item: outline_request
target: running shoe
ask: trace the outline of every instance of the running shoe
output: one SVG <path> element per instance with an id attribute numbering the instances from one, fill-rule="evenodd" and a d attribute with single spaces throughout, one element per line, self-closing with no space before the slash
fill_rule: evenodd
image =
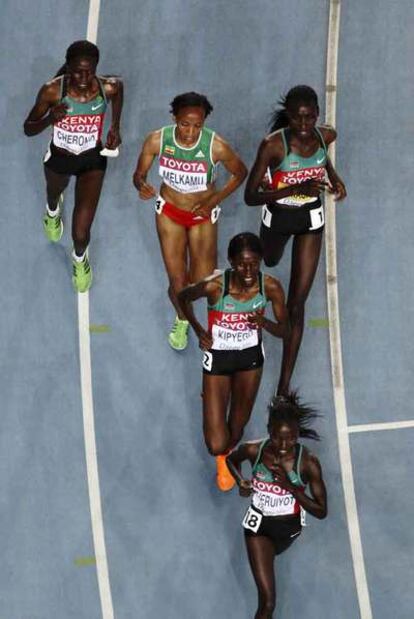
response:
<path id="1" fill-rule="evenodd" d="M 168 337 L 169 345 L 174 349 L 178 351 L 184 350 L 187 346 L 188 342 L 188 334 L 189 322 L 186 320 L 181 320 L 176 316 L 172 329 Z"/>
<path id="2" fill-rule="evenodd" d="M 61 208 L 63 204 L 63 193 L 59 197 L 57 207 L 57 214 L 54 216 L 49 215 L 47 209 L 43 218 L 43 226 L 45 234 L 47 238 L 50 242 L 58 242 L 61 238 L 63 234 L 63 223 L 61 215 Z"/>
<path id="3" fill-rule="evenodd" d="M 236 484 L 235 480 L 227 466 L 226 461 L 226 457 L 228 453 L 216 456 L 216 465 L 217 469 L 216 482 L 219 489 L 224 492 L 230 491 Z"/>
<path id="4" fill-rule="evenodd" d="M 92 270 L 86 252 L 83 259 L 83 260 L 79 262 L 73 258 L 73 274 L 72 281 L 76 292 L 82 293 L 86 292 L 91 286 L 92 282 Z"/>

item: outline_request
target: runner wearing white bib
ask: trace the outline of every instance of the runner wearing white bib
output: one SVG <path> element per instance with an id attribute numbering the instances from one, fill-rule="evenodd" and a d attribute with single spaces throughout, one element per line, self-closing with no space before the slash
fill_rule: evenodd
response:
<path id="1" fill-rule="evenodd" d="M 181 310 L 177 298 L 178 293 L 191 282 L 199 281 L 213 272 L 217 265 L 217 225 L 221 204 L 244 180 L 247 170 L 240 158 L 223 138 L 203 125 L 213 108 L 206 96 L 195 92 L 187 92 L 176 96 L 171 103 L 171 112 L 175 123 L 152 132 L 145 139 L 132 180 L 142 200 L 153 200 L 156 214 L 155 221 L 162 254 L 169 281 L 168 294 L 176 313 L 172 329 L 168 336 L 168 341 L 173 350 L 182 351 L 187 347 L 189 324 Z M 155 159 L 158 159 L 158 174 L 162 180 L 159 192 L 146 179 Z M 223 186 L 216 187 L 216 167 L 222 163 L 228 176 Z"/>
<path id="2" fill-rule="evenodd" d="M 268 439 L 244 443 L 227 457 L 228 466 L 239 487 L 240 495 L 245 497 L 252 496 L 251 506 L 247 510 L 242 521 L 249 561 L 258 590 L 259 605 L 254 619 L 272 619 L 276 601 L 276 588 L 274 570 L 274 556 L 281 554 L 300 536 L 304 522 L 304 513 L 308 512 L 316 518 L 323 519 L 327 514 L 326 490 L 319 461 L 308 449 L 298 442 L 299 437 L 319 439 L 317 432 L 309 427 L 314 418 L 318 416 L 316 412 L 309 408 L 300 404 L 296 394 L 291 394 L 286 397 L 279 396 L 272 401 L 269 407 Z M 252 467 L 252 476 L 249 480 L 242 476 L 241 468 L 243 461 L 248 461 Z M 309 486 L 311 497 L 304 491 Z"/>
<path id="3" fill-rule="evenodd" d="M 287 304 L 292 329 L 290 338 L 284 341 L 282 362 L 277 391 L 280 394 L 287 393 L 299 350 L 303 332 L 305 303 L 311 288 L 318 264 L 324 225 L 324 213 L 321 195 L 325 188 L 335 194 L 335 200 L 341 200 L 346 197 L 346 189 L 329 159 L 327 148 L 336 138 L 336 132 L 332 127 L 316 126 L 319 113 L 318 99 L 314 90 L 307 86 L 296 86 L 281 100 L 282 108 L 274 111 L 270 133 L 262 142 L 246 185 L 245 200 L 249 206 L 262 206 L 262 221 L 260 234 L 264 253 L 264 261 L 267 266 L 274 266 L 279 263 L 288 240 L 293 236 L 292 251 L 292 262 Z"/>
<path id="4" fill-rule="evenodd" d="M 111 126 L 106 137 L 105 146 L 108 154 L 115 153 L 121 142 L 119 128 L 123 97 L 122 82 L 117 78 L 97 77 L 96 70 L 99 59 L 99 49 L 88 41 L 75 41 L 66 51 L 66 62 L 55 78 L 42 87 L 35 103 L 24 124 L 24 130 L 27 136 L 35 135 L 52 126 L 52 138 L 44 159 L 44 169 L 47 191 L 47 205 L 43 220 L 44 231 L 48 239 L 53 242 L 59 241 L 63 233 L 62 209 L 63 193 L 72 175 L 76 177 L 75 192 L 75 202 L 72 220 L 73 256 L 73 284 L 76 291 L 81 292 L 88 290 L 92 282 L 92 272 L 87 253 L 91 228 L 97 208 L 108 159 L 100 153 L 104 147 L 101 141 L 108 102 L 112 104 Z"/>
<path id="5" fill-rule="evenodd" d="M 178 294 L 182 310 L 199 338 L 199 344 L 203 352 L 203 426 L 205 442 L 210 453 L 216 456 L 217 472 L 217 484 L 221 490 L 230 490 L 235 483 L 226 466 L 225 459 L 228 452 L 240 441 L 245 426 L 249 420 L 261 379 L 263 362 L 262 329 L 279 338 L 288 336 L 289 329 L 283 291 L 279 281 L 260 272 L 262 250 L 259 238 L 254 234 L 247 232 L 238 235 L 231 240 L 228 249 L 228 257 L 232 268 L 186 288 Z M 194 316 L 191 302 L 202 297 L 208 298 L 208 330 L 204 329 Z M 267 302 L 271 303 L 276 322 L 265 318 L 264 313 Z"/>

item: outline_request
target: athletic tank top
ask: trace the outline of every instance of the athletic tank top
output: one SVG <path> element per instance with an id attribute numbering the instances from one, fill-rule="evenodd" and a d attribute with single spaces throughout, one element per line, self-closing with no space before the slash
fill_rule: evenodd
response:
<path id="1" fill-rule="evenodd" d="M 213 161 L 212 154 L 212 148 L 215 132 L 205 127 L 202 128 L 198 141 L 194 146 L 187 148 L 178 144 L 175 139 L 176 124 L 161 128 L 161 140 L 159 156 L 159 173 L 165 184 L 180 193 L 194 193 L 205 191 L 215 179 L 216 166 Z"/>
<path id="2" fill-rule="evenodd" d="M 282 516 L 297 515 L 301 514 L 301 507 L 299 503 L 291 493 L 281 487 L 274 480 L 273 474 L 261 461 L 263 450 L 270 439 L 264 439 L 260 445 L 257 457 L 252 469 L 252 505 L 262 512 L 266 516 Z M 293 469 L 287 474 L 292 484 L 304 490 L 306 486 L 300 475 L 300 467 L 303 449 L 302 445 L 297 443 L 295 447 L 295 459 Z"/>
<path id="3" fill-rule="evenodd" d="M 61 78 L 61 90 L 60 103 L 66 103 L 68 107 L 66 115 L 59 121 L 53 125 L 53 132 L 52 141 L 55 146 L 69 151 L 72 155 L 77 155 L 94 148 L 99 145 L 104 124 L 104 118 L 107 106 L 107 101 L 101 80 L 97 77 L 100 91 L 94 99 L 85 103 L 79 102 L 73 99 L 66 93 L 67 87 L 67 76 L 63 75 Z"/>
<path id="4" fill-rule="evenodd" d="M 303 157 L 290 151 L 288 143 L 289 133 L 289 129 L 281 129 L 276 133 L 280 133 L 283 141 L 285 152 L 284 158 L 274 172 L 269 169 L 269 174 L 271 178 L 271 185 L 272 189 L 276 190 L 308 181 L 312 179 L 324 181 L 327 158 L 327 149 L 321 133 L 315 126 L 315 131 L 320 141 L 320 145 L 316 152 L 309 157 Z M 308 203 L 319 201 L 318 197 L 309 196 L 298 194 L 295 194 L 276 200 L 277 203 L 290 206 L 301 206 Z"/>
<path id="5" fill-rule="evenodd" d="M 222 275 L 223 279 L 222 294 L 219 300 L 212 306 L 208 305 L 208 329 L 213 338 L 212 350 L 243 350 L 258 345 L 261 340 L 261 329 L 249 323 L 249 319 L 252 314 L 259 311 L 263 313 L 267 302 L 264 286 L 264 275 L 259 272 L 259 291 L 252 299 L 242 302 L 235 299 L 229 294 L 230 278 L 232 270 L 228 269 Z"/>

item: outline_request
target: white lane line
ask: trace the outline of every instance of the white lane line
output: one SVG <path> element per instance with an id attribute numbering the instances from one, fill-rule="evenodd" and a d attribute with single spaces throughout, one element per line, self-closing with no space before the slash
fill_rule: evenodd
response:
<path id="1" fill-rule="evenodd" d="M 96 443 L 93 400 L 90 339 L 89 302 L 89 292 L 78 294 L 78 318 L 81 386 L 83 417 L 85 451 L 89 496 L 92 530 L 102 617 L 104 619 L 114 619 L 114 615 L 107 559 L 103 520 Z M 99 19 L 100 0 L 90 0 L 86 38 L 96 44 Z"/>
<path id="2" fill-rule="evenodd" d="M 113 619 L 114 616 L 107 560 L 102 512 L 95 432 L 93 399 L 89 320 L 89 293 L 78 294 L 78 312 L 81 388 L 86 462 L 92 529 L 102 614 L 103 619 Z"/>
<path id="3" fill-rule="evenodd" d="M 414 427 L 414 420 L 406 420 L 408 421 L 385 422 L 381 423 L 365 424 L 357 424 L 348 426 L 348 432 L 350 433 L 369 432 L 374 431 L 393 430 L 397 429 L 410 428 Z"/>
<path id="4" fill-rule="evenodd" d="M 89 5 L 88 21 L 86 38 L 91 42 L 96 44 L 99 19 L 100 5 L 100 0 L 90 0 Z"/>
<path id="5" fill-rule="evenodd" d="M 325 202 L 326 214 L 326 274 L 331 363 L 331 367 L 338 439 L 338 445 L 346 512 L 355 580 L 361 619 L 372 619 L 372 614 L 363 554 L 354 484 L 348 428 L 343 373 L 337 276 L 336 233 L 335 203 L 331 194 L 327 193 Z M 339 0 L 331 0 L 330 4 L 327 55 L 326 82 L 326 123 L 336 126 L 336 103 L 340 8 Z M 335 143 L 330 151 L 330 158 L 335 166 Z"/>

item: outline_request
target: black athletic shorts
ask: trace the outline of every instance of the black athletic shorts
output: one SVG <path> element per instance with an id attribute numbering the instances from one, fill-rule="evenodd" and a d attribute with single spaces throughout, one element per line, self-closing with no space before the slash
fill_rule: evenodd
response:
<path id="1" fill-rule="evenodd" d="M 256 532 L 245 527 L 246 515 L 243 521 L 244 533 L 246 537 L 252 537 L 262 536 L 270 538 L 274 542 L 277 556 L 283 552 L 300 536 L 302 529 L 300 515 L 291 517 L 264 516 L 257 510 L 251 506 L 250 509 L 250 518 L 252 522 L 255 517 L 254 513 L 261 515 L 261 522 Z"/>
<path id="2" fill-rule="evenodd" d="M 266 266 L 276 266 L 283 255 L 284 248 L 291 235 L 310 234 L 321 234 L 324 228 L 324 209 L 319 199 L 317 202 L 297 207 L 264 205 L 262 209 L 262 221 L 260 229 L 260 237 L 263 248 L 264 255 L 263 255 Z"/>
<path id="3" fill-rule="evenodd" d="M 43 160 L 44 166 L 50 169 L 57 174 L 79 176 L 86 172 L 94 170 L 101 170 L 105 171 L 107 166 L 107 158 L 101 155 L 102 144 L 79 155 L 63 154 L 51 143 Z"/>
<path id="4" fill-rule="evenodd" d="M 261 341 L 258 345 L 242 350 L 215 350 L 211 349 L 207 351 L 203 351 L 203 373 L 209 375 L 230 375 L 236 372 L 262 368 L 264 361 L 264 354 L 263 343 Z"/>

